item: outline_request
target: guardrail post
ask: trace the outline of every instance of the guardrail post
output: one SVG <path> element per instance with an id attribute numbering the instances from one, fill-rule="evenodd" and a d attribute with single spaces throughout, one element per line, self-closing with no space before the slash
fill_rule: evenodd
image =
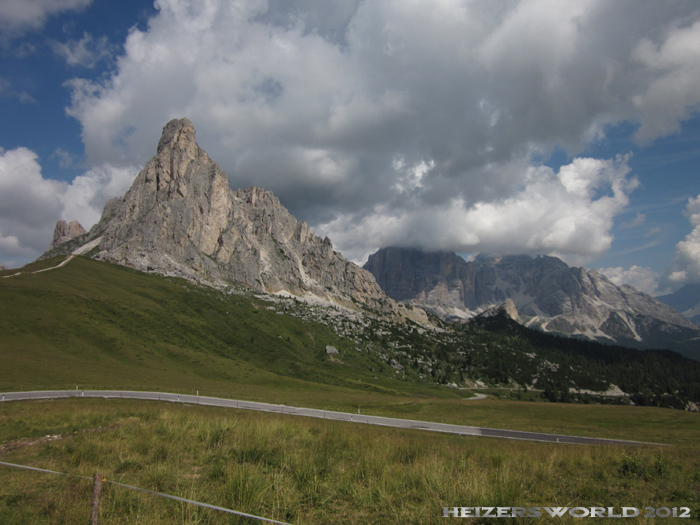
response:
<path id="1" fill-rule="evenodd" d="M 93 491 L 90 518 L 90 525 L 98 525 L 99 509 L 99 504 L 102 486 L 103 476 L 99 473 L 95 473 L 94 478 Z"/>

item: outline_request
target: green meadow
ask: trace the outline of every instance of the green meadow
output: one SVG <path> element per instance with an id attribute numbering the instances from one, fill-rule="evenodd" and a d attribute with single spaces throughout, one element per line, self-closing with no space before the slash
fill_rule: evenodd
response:
<path id="1" fill-rule="evenodd" d="M 205 287 L 78 257 L 62 268 L 34 274 L 28 271 L 51 267 L 61 260 L 44 261 L 20 275 L 1 279 L 17 271 L 0 272 L 0 391 L 55 389 L 128 389 L 191 393 L 388 416 L 500 428 L 625 439 L 661 443 L 666 446 L 572 446 L 456 436 L 235 410 L 123 400 L 76 399 L 0 403 L 0 460 L 84 476 L 100 473 L 107 479 L 292 523 L 443 523 L 442 506 L 690 507 L 694 522 L 700 515 L 700 414 L 677 410 L 646 407 L 513 401 L 505 390 L 484 400 L 468 400 L 472 392 L 404 379 L 369 353 L 355 351 L 356 341 L 340 336 L 323 323 L 282 314 L 268 302 L 249 293 L 227 294 Z M 0 523 L 87 523 L 92 481 L 0 466 Z M 249 520 L 105 484 L 100 523 L 255 523 Z M 513 518 L 512 523 L 580 523 L 580 518 Z M 327 344 L 340 349 L 336 357 L 325 354 Z M 647 523 L 642 517 L 624 523 Z"/>

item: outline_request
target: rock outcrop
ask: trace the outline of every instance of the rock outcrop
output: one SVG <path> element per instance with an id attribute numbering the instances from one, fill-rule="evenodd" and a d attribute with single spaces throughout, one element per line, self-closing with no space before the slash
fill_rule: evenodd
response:
<path id="1" fill-rule="evenodd" d="M 87 233 L 85 229 L 80 225 L 78 221 L 74 220 L 69 223 L 64 220 L 59 220 L 56 225 L 54 232 L 53 239 L 50 248 L 55 248 L 71 240 L 81 236 Z"/>
<path id="2" fill-rule="evenodd" d="M 381 290 L 371 273 L 348 261 L 333 249 L 330 239 L 316 236 L 305 222 L 296 220 L 272 193 L 256 187 L 232 192 L 224 171 L 196 144 L 194 127 L 188 119 L 172 120 L 165 126 L 155 155 L 138 175 L 130 189 L 123 198 L 112 200 L 106 205 L 101 220 L 89 231 L 88 240 L 100 238 L 97 257 L 141 270 L 202 280 L 216 284 L 236 283 L 258 291 L 303 295 L 307 293 L 347 306 L 358 305 L 391 314 L 396 313 L 402 308 Z"/>
<path id="3" fill-rule="evenodd" d="M 682 349 L 700 346 L 695 339 L 700 333 L 690 321 L 667 305 L 627 285 L 618 287 L 597 271 L 570 267 L 558 258 L 546 256 L 532 257 L 525 255 L 497 257 L 479 256 L 469 263 L 452 252 L 424 253 L 414 249 L 385 248 L 372 255 L 364 267 L 375 275 L 378 283 L 393 298 L 426 308 L 447 319 L 469 319 L 510 299 L 522 323 L 529 327 L 565 335 L 612 341 L 632 346 Z"/>
<path id="4" fill-rule="evenodd" d="M 521 322 L 516 306 L 512 299 L 508 299 L 501 305 L 492 307 L 482 312 L 475 317 L 475 319 L 481 319 L 499 317 L 519 323 Z"/>

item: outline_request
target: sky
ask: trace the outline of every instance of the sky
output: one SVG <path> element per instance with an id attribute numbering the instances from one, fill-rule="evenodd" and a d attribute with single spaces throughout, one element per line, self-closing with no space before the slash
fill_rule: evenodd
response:
<path id="1" fill-rule="evenodd" d="M 86 229 L 96 223 L 107 200 L 124 194 L 143 165 L 154 155 L 162 127 L 172 118 L 188 117 L 196 126 L 198 143 L 226 172 L 233 190 L 255 185 L 273 192 L 296 218 L 306 220 L 317 234 L 331 237 L 335 248 L 359 264 L 380 247 L 397 246 L 454 251 L 468 258 L 478 253 L 555 255 L 572 265 L 599 269 L 618 284 L 628 284 L 656 296 L 700 280 L 700 8 L 697 0 L 500 0 L 242 0 L 1 0 L 0 5 L 0 264 L 18 268 L 47 250 L 57 220 L 78 220 Z"/>

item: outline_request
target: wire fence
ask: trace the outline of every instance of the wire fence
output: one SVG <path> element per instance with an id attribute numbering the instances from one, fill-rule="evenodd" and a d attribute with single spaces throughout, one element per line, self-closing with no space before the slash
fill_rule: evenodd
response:
<path id="1" fill-rule="evenodd" d="M 142 492 L 156 496 L 173 500 L 205 508 L 249 518 L 260 521 L 270 523 L 281 525 L 290 525 L 288 523 L 254 515 L 210 504 L 163 493 L 129 485 L 104 478 L 100 481 L 125 488 Z M 33 471 L 58 475 L 81 479 L 94 480 L 91 477 L 61 472 L 24 465 L 5 462 L 0 461 L 0 465 Z"/>

